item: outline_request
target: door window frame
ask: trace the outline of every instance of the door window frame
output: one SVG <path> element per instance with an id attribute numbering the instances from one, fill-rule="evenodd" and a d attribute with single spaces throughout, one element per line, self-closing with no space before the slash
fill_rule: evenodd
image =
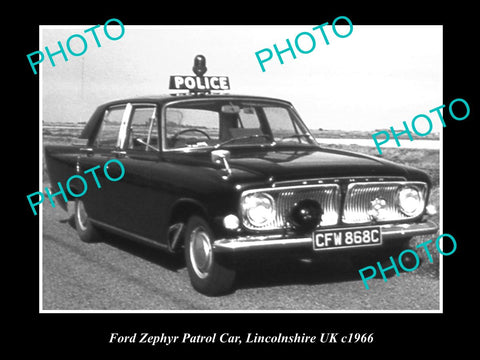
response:
<path id="1" fill-rule="evenodd" d="M 92 140 L 92 148 L 97 150 L 118 153 L 120 152 L 124 154 L 128 151 L 141 152 L 148 152 L 153 149 L 146 145 L 144 150 L 132 149 L 127 149 L 130 132 L 130 127 L 133 120 L 133 115 L 136 108 L 152 108 L 152 114 L 156 121 L 151 121 L 148 131 L 147 144 L 149 144 L 154 127 L 154 123 L 156 122 L 157 139 L 156 144 L 150 144 L 150 146 L 156 147 L 160 153 L 162 149 L 161 144 L 161 131 L 158 107 L 157 103 L 149 103 L 143 102 L 139 103 L 127 102 L 109 106 L 104 110 L 99 129 Z M 117 135 L 116 146 L 109 148 L 96 145 L 98 137 L 101 133 L 107 113 L 118 108 L 123 108 L 124 110 Z"/>

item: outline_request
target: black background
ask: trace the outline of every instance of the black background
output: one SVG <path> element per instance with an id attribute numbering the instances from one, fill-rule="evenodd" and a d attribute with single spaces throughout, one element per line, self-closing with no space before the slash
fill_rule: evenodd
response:
<path id="1" fill-rule="evenodd" d="M 355 8 L 342 1 L 333 9 L 319 3 L 282 2 L 265 4 L 229 3 L 214 6 L 206 2 L 171 4 L 138 2 L 121 5 L 117 2 L 102 9 L 97 4 L 73 3 L 27 5 L 16 13 L 4 14 L 4 18 L 11 17 L 11 26 L 4 27 L 3 69 L 8 86 L 6 104 L 15 104 L 14 112 L 4 117 L 5 144 L 4 191 L 7 195 L 13 187 L 15 196 L 7 196 L 5 204 L 8 222 L 4 220 L 4 278 L 7 284 L 4 296 L 7 301 L 4 328 L 7 332 L 5 344 L 19 355 L 31 350 L 34 354 L 65 358 L 73 356 L 127 355 L 132 356 L 149 353 L 157 358 L 179 357 L 184 351 L 196 356 L 214 356 L 225 350 L 231 355 L 251 350 L 262 357 L 291 350 L 298 355 L 320 357 L 328 353 L 339 354 L 346 350 L 357 356 L 438 356 L 449 350 L 466 352 L 473 343 L 477 325 L 474 319 L 477 309 L 477 284 L 475 268 L 478 254 L 476 219 L 478 196 L 477 122 L 477 112 L 474 94 L 474 68 L 478 45 L 478 28 L 475 23 L 473 2 L 468 6 L 459 2 L 439 3 L 421 9 L 416 4 L 386 2 L 380 7 L 364 4 Z M 443 232 L 453 234 L 459 246 L 454 254 L 444 258 L 444 314 L 394 313 L 321 314 L 39 314 L 38 250 L 39 246 L 38 217 L 33 217 L 25 196 L 38 189 L 38 141 L 39 135 L 38 106 L 38 77 L 32 73 L 25 54 L 38 50 L 39 25 L 65 25 L 102 24 L 110 18 L 120 19 L 125 25 L 202 24 L 304 24 L 329 22 L 342 15 L 350 18 L 354 25 L 444 25 L 443 49 L 445 122 L 443 153 Z M 187 332 L 206 335 L 226 332 L 244 336 L 249 332 L 265 335 L 304 333 L 314 335 L 324 332 L 353 333 L 375 333 L 373 344 L 293 344 L 228 346 L 220 344 L 157 346 L 108 344 L 110 332 L 126 333 L 147 332 L 154 334 L 180 335 Z M 455 121 L 448 113 L 448 104 L 455 98 L 463 98 L 470 104 L 471 114 L 465 121 Z"/>

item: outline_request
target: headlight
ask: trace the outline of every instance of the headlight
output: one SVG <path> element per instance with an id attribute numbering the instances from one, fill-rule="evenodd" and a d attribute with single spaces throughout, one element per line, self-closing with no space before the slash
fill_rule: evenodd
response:
<path id="1" fill-rule="evenodd" d="M 275 207 L 274 200 L 269 194 L 263 193 L 253 193 L 244 197 L 242 203 L 242 212 L 244 217 L 248 220 L 250 224 L 256 227 L 260 227 L 266 224 L 274 219 L 275 213 Z"/>
<path id="2" fill-rule="evenodd" d="M 419 215 L 423 211 L 425 204 L 424 200 L 423 195 L 418 189 L 413 187 L 406 186 L 399 189 L 397 194 L 398 204 L 401 211 L 407 216 L 412 217 Z"/>

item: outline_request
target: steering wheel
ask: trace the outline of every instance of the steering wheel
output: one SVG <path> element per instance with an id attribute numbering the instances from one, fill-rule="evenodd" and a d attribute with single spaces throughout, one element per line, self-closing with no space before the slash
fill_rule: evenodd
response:
<path id="1" fill-rule="evenodd" d="M 170 141 L 174 146 L 179 136 L 187 132 L 196 132 L 200 133 L 206 137 L 207 137 L 208 140 L 212 140 L 211 139 L 208 133 L 200 129 L 194 128 L 188 128 L 190 129 L 185 129 L 180 131 L 176 133 L 171 137 Z"/>

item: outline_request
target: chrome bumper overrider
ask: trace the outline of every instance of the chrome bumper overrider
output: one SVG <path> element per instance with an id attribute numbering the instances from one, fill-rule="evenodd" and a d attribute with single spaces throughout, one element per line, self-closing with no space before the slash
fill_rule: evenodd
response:
<path id="1" fill-rule="evenodd" d="M 312 247 L 312 237 L 289 238 L 282 235 L 255 235 L 251 236 L 247 236 L 215 240 L 213 246 L 215 252 L 226 252 L 261 249 L 276 249 L 289 248 Z M 430 234 L 438 231 L 438 227 L 432 220 L 419 223 L 389 225 L 381 225 L 382 238 L 385 243 L 392 240 L 408 238 L 413 236 Z"/>

